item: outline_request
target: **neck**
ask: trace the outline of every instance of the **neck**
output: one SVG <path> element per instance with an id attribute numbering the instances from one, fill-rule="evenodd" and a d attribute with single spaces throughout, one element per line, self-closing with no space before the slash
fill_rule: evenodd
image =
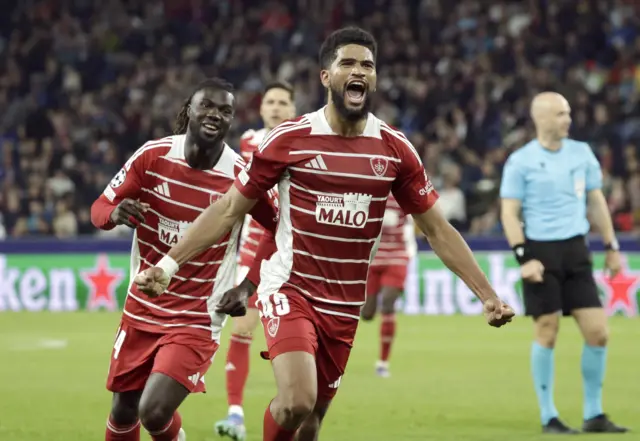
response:
<path id="1" fill-rule="evenodd" d="M 361 135 L 364 131 L 367 121 L 367 117 L 356 121 L 349 121 L 343 118 L 338 112 L 334 105 L 330 101 L 324 111 L 328 123 L 331 128 L 336 134 L 347 137 L 355 137 Z"/>
<path id="2" fill-rule="evenodd" d="M 211 169 L 218 163 L 223 151 L 223 140 L 217 141 L 205 147 L 199 146 L 188 132 L 187 134 L 185 144 L 185 159 L 189 166 L 196 169 L 203 170 Z"/>
<path id="3" fill-rule="evenodd" d="M 537 139 L 541 146 L 547 150 L 556 151 L 560 149 L 562 144 L 562 140 L 543 133 L 537 132 Z"/>

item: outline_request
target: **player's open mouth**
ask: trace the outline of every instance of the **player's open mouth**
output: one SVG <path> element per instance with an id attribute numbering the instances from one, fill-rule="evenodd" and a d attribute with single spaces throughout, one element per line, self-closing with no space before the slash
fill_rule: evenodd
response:
<path id="1" fill-rule="evenodd" d="M 219 127 L 213 124 L 209 123 L 205 123 L 203 124 L 202 125 L 203 131 L 208 135 L 216 135 L 219 131 Z"/>
<path id="2" fill-rule="evenodd" d="M 353 105 L 359 105 L 363 103 L 365 99 L 367 89 L 366 85 L 363 81 L 355 80 L 346 85 L 346 91 L 345 95 L 349 103 Z"/>

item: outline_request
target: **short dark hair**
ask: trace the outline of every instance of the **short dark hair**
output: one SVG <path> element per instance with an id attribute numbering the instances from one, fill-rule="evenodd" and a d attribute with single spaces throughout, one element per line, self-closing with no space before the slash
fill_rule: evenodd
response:
<path id="1" fill-rule="evenodd" d="M 176 118 L 174 126 L 174 134 L 177 135 L 186 133 L 189 119 L 188 116 L 188 108 L 193 97 L 197 92 L 207 88 L 225 91 L 233 95 L 234 91 L 234 88 L 232 84 L 221 78 L 215 77 L 211 77 L 200 82 L 193 90 L 189 96 L 184 102 Z"/>
<path id="2" fill-rule="evenodd" d="M 319 56 L 319 61 L 322 68 L 326 68 L 335 60 L 337 50 L 342 47 L 351 44 L 363 46 L 369 49 L 372 53 L 375 61 L 377 57 L 377 43 L 372 34 L 358 27 L 346 27 L 335 31 L 328 36 L 323 43 L 320 49 Z"/>
<path id="3" fill-rule="evenodd" d="M 265 87 L 263 91 L 263 96 L 269 91 L 273 89 L 281 89 L 287 91 L 290 95 L 291 100 L 294 101 L 295 94 L 293 86 L 288 82 L 281 80 L 268 83 Z"/>

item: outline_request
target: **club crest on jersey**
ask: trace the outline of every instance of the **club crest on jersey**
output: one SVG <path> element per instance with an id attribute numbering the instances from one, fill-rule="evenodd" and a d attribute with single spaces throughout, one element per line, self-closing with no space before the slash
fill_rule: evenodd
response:
<path id="1" fill-rule="evenodd" d="M 182 221 L 176 221 L 161 217 L 159 217 L 158 232 L 159 240 L 163 243 L 169 246 L 175 245 L 189 227 L 191 223 Z"/>
<path id="2" fill-rule="evenodd" d="M 375 175 L 380 177 L 384 176 L 387 170 L 388 166 L 388 159 L 381 157 L 375 157 L 370 159 L 370 163 L 373 171 Z"/>
<path id="3" fill-rule="evenodd" d="M 273 338 L 277 335 L 278 329 L 279 329 L 280 317 L 272 317 L 267 324 L 267 331 L 269 335 Z"/>
<path id="4" fill-rule="evenodd" d="M 357 193 L 347 193 L 342 196 L 318 195 L 317 198 L 315 214 L 317 223 L 354 228 L 364 228 L 367 222 L 369 213 L 369 206 L 372 199 L 372 195 Z"/>

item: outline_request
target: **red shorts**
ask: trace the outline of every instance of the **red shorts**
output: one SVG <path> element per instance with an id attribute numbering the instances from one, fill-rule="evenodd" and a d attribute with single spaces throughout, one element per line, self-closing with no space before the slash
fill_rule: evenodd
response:
<path id="1" fill-rule="evenodd" d="M 185 333 L 151 333 L 134 328 L 122 321 L 116 337 L 112 353 L 107 382 L 107 390 L 114 392 L 123 392 L 143 389 L 149 376 L 155 372 L 164 374 L 174 379 L 184 386 L 191 392 L 205 392 L 204 376 L 211 364 L 219 345 L 215 341 Z"/>
<path id="2" fill-rule="evenodd" d="M 403 290 L 407 273 L 407 265 L 395 265 L 391 266 L 382 265 L 378 266 L 370 266 L 367 282 L 367 297 L 378 295 L 382 287 L 389 287 Z"/>
<path id="3" fill-rule="evenodd" d="M 284 289 L 282 291 L 260 300 L 261 318 L 271 361 L 283 353 L 299 351 L 307 352 L 315 356 L 318 386 L 318 401 L 325 402 L 331 400 L 335 395 L 346 367 L 358 325 L 360 306 L 341 307 L 339 313 L 334 307 L 311 302 L 299 293 Z M 329 314 L 322 310 L 342 315 Z"/>
<path id="4" fill-rule="evenodd" d="M 236 271 L 236 286 L 240 284 L 246 277 L 250 269 L 249 266 L 242 265 L 238 265 Z M 254 292 L 248 299 L 248 308 L 252 308 L 257 309 L 256 303 L 257 299 L 258 299 L 257 292 Z"/>

